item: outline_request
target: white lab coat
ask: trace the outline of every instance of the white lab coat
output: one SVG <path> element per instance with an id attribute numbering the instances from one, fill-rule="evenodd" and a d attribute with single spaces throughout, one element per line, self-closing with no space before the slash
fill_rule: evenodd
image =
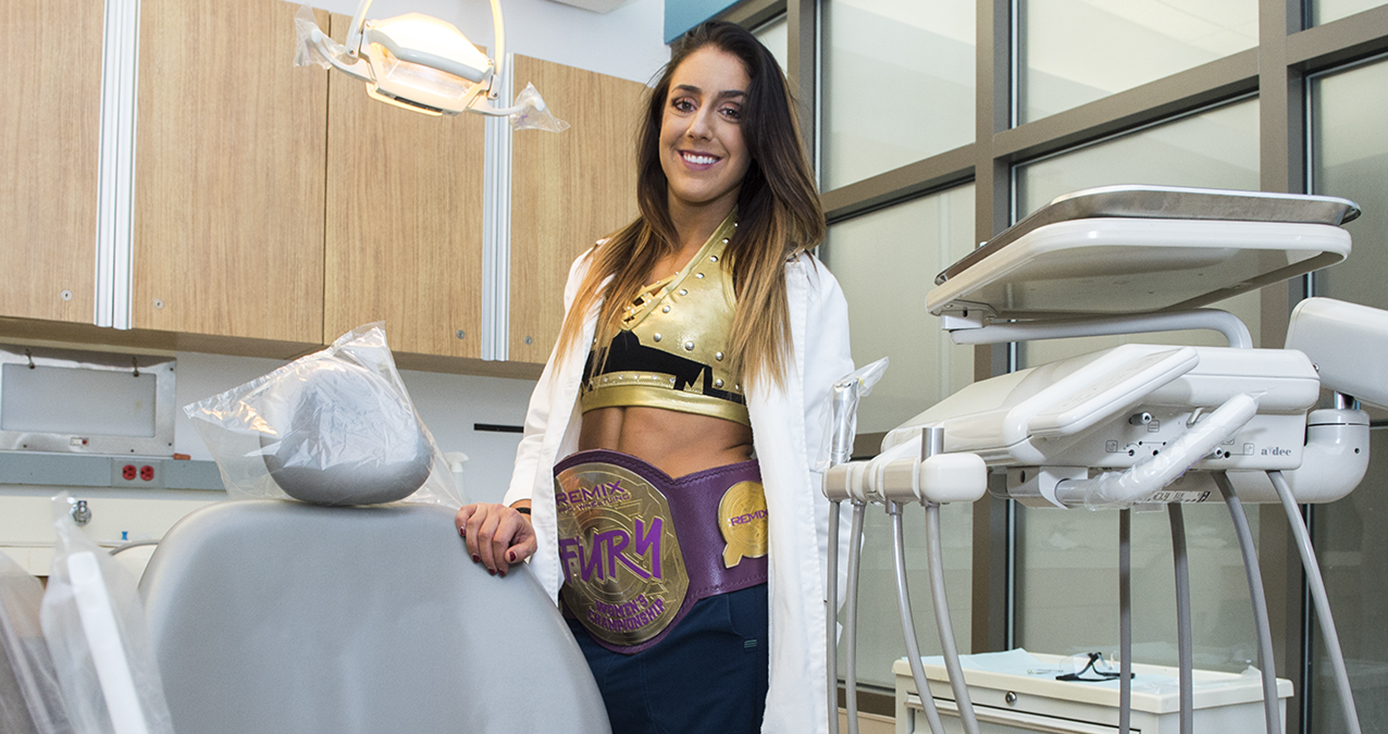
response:
<path id="1" fill-rule="evenodd" d="M 827 393 L 832 383 L 853 371 L 849 348 L 847 304 L 836 280 L 812 255 L 803 254 L 785 264 L 794 360 L 781 388 L 763 379 L 748 386 L 747 401 L 768 509 L 770 546 L 769 567 L 770 661 L 769 690 L 762 732 L 780 734 L 827 732 L 826 639 L 825 590 L 828 504 L 820 489 L 820 475 L 810 469 L 823 450 Z M 555 600 L 562 580 L 558 556 L 552 468 L 557 461 L 577 450 L 581 414 L 576 403 L 588 346 L 592 343 L 597 313 L 595 308 L 586 318 L 583 333 L 567 354 L 552 353 L 531 398 L 510 487 L 503 501 L 508 505 L 522 499 L 532 499 L 532 519 L 539 545 L 529 567 Z M 564 293 L 566 314 L 591 261 L 585 254 L 573 264 Z M 839 599 L 843 599 L 845 568 L 839 575 Z M 846 527 L 840 533 L 845 555 L 848 533 Z"/>

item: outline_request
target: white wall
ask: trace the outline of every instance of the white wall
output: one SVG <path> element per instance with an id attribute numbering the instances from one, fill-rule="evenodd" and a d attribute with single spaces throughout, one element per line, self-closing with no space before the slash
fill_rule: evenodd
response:
<path id="1" fill-rule="evenodd" d="M 83 529 L 92 540 L 109 548 L 128 541 L 159 539 L 181 517 L 209 503 L 227 499 L 224 492 L 10 485 L 0 485 L 0 553 L 5 553 L 31 574 L 46 575 L 53 556 L 52 497 L 65 489 L 89 504 L 93 521 Z M 443 452 L 463 452 L 469 456 L 462 473 L 464 500 L 489 502 L 500 501 L 506 489 L 520 434 L 474 431 L 473 424 L 521 425 L 534 381 L 403 371 L 402 377 L 418 412 Z M 189 353 L 177 353 L 174 451 L 202 461 L 212 459 L 194 424 L 182 407 L 248 382 L 283 365 L 286 361 Z M 136 578 L 141 574 L 153 550 L 147 547 L 124 552 L 117 558 Z"/>
<path id="2" fill-rule="evenodd" d="M 515 53 L 640 82 L 646 84 L 669 58 L 668 49 L 663 42 L 664 0 L 634 0 L 606 14 L 596 13 L 549 0 L 501 0 L 508 53 Z M 369 18 L 384 18 L 409 12 L 420 12 L 453 23 L 476 45 L 490 47 L 493 41 L 490 3 L 486 0 L 374 0 L 367 14 Z M 354 0 L 311 0 L 311 6 L 353 16 L 359 4 Z M 527 80 L 517 80 L 516 89 L 522 89 Z"/>

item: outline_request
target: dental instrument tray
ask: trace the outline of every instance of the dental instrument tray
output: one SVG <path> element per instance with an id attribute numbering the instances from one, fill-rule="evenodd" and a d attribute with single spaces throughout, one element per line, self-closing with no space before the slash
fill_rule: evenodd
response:
<path id="1" fill-rule="evenodd" d="M 1115 186 L 1090 189 L 1059 197 L 942 272 L 927 297 L 927 308 L 932 314 L 998 319 L 1063 318 L 1069 316 L 1147 313 L 1195 308 L 1337 263 L 1350 253 L 1350 235 L 1340 227 L 1360 215 L 1353 202 L 1333 197 L 1154 186 Z"/>

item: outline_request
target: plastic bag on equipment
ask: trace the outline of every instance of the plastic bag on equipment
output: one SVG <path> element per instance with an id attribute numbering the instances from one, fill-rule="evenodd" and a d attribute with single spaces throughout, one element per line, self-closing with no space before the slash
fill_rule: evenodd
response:
<path id="1" fill-rule="evenodd" d="M 142 603 L 131 575 L 78 529 L 68 515 L 70 499 L 65 492 L 54 498 L 54 523 L 57 530 L 56 551 L 41 609 L 42 628 L 74 730 L 86 734 L 174 734 Z"/>
<path id="2" fill-rule="evenodd" d="M 72 730 L 47 644 L 43 636 L 40 621 L 40 609 L 44 591 L 38 579 L 26 572 L 5 553 L 0 552 L 0 731 L 9 734 L 70 734 Z"/>
<path id="3" fill-rule="evenodd" d="M 532 83 L 527 83 L 527 87 L 517 95 L 513 103 L 515 107 L 523 107 L 523 110 L 513 113 L 508 117 L 514 130 L 536 129 L 559 133 L 571 127 L 568 122 L 555 118 L 548 109 L 546 104 Z"/>
<path id="4" fill-rule="evenodd" d="M 293 63 L 296 67 L 317 65 L 325 69 L 331 68 L 332 64 L 319 48 L 313 43 L 315 36 L 323 37 L 330 52 L 341 61 L 349 65 L 355 62 L 350 57 L 345 46 L 326 37 L 319 27 L 312 8 L 305 3 L 297 13 L 294 22 L 297 36 L 296 53 Z"/>
<path id="5" fill-rule="evenodd" d="M 834 465 L 850 461 L 856 430 L 857 409 L 860 399 L 870 394 L 874 385 L 882 378 L 889 364 L 889 357 L 884 357 L 856 370 L 832 384 L 826 398 L 826 408 L 824 412 L 826 424 L 822 433 L 823 439 L 816 462 L 812 467 L 816 471 L 822 473 Z"/>
<path id="6" fill-rule="evenodd" d="M 184 407 L 219 465 L 225 486 L 233 499 L 291 498 L 322 505 L 361 505 L 400 501 L 435 504 L 457 509 L 462 503 L 448 464 L 416 412 L 393 361 L 381 323 L 365 325 L 339 338 L 330 348 L 308 355 L 244 385 Z"/>

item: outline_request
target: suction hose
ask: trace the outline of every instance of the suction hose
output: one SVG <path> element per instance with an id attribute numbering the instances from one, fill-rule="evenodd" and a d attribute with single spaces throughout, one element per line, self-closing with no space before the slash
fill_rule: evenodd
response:
<path id="1" fill-rule="evenodd" d="M 1131 587 L 1131 510 L 1124 508 L 1119 515 L 1119 588 L 1120 610 L 1120 673 L 1119 734 L 1130 734 L 1132 671 L 1132 637 L 1131 632 L 1132 610 Z"/>
<path id="2" fill-rule="evenodd" d="M 1179 681 L 1179 734 L 1193 734 L 1193 652 L 1188 559 L 1182 508 L 1180 503 L 1169 503 L 1167 507 L 1171 529 L 1177 610 Z"/>
<path id="3" fill-rule="evenodd" d="M 1268 612 L 1257 554 L 1246 514 L 1230 480 L 1225 472 L 1215 472 L 1212 476 L 1223 497 L 1232 519 L 1243 557 L 1254 614 L 1255 629 L 1258 641 L 1258 663 L 1261 671 L 1266 731 L 1270 734 L 1279 734 L 1283 731 L 1278 702 L 1274 657 Z"/>
<path id="4" fill-rule="evenodd" d="M 1346 719 L 1347 730 L 1351 734 L 1360 734 L 1361 730 L 1342 652 L 1334 624 L 1327 593 L 1307 528 L 1298 510 L 1290 488 L 1280 471 L 1268 471 L 1268 475 L 1277 491 L 1297 543 L 1315 607 L 1317 620 L 1336 681 L 1341 707 Z"/>

